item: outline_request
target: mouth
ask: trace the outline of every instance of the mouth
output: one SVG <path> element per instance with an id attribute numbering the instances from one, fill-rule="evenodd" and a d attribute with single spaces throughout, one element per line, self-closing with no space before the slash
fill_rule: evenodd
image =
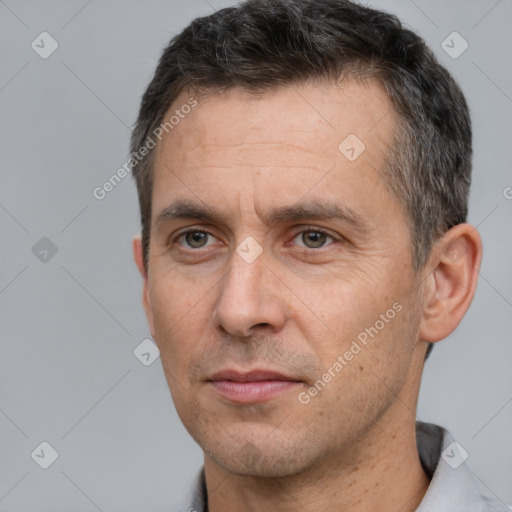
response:
<path id="1" fill-rule="evenodd" d="M 260 403 L 268 401 L 303 384 L 303 382 L 293 377 L 277 372 L 265 370 L 254 370 L 247 372 L 241 372 L 234 370 L 223 370 L 212 375 L 207 381 L 215 390 L 222 397 L 232 402 L 239 403 Z"/>

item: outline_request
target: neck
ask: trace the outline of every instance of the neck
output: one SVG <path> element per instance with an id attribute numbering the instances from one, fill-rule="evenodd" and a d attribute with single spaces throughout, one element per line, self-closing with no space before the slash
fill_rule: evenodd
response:
<path id="1" fill-rule="evenodd" d="M 393 416 L 392 408 L 406 409 L 398 399 L 379 421 L 360 440 L 357 447 L 351 447 L 335 454 L 330 458 L 299 474 L 270 479 L 230 473 L 221 468 L 209 457 L 205 457 L 205 473 L 208 492 L 208 512 L 222 512 L 229 510 L 235 512 L 267 512 L 271 511 L 288 512 L 316 510 L 331 510 L 357 512 L 389 511 L 412 512 L 418 508 L 430 482 L 421 465 L 416 445 L 415 418 L 411 411 L 398 422 L 387 422 L 385 416 Z"/>

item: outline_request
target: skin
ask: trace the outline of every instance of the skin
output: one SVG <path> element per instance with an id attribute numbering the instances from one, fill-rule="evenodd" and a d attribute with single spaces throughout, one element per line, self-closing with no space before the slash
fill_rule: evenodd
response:
<path id="1" fill-rule="evenodd" d="M 185 428 L 203 449 L 209 512 L 236 511 L 400 510 L 415 511 L 430 483 L 420 464 L 415 437 L 415 414 L 427 344 L 444 338 L 458 325 L 473 297 L 482 248 L 477 230 L 466 224 L 453 227 L 435 245 L 425 269 L 415 273 L 412 263 L 411 240 L 404 210 L 386 186 L 381 173 L 396 124 L 393 107 L 379 83 L 346 81 L 339 84 L 312 83 L 281 88 L 259 97 L 237 88 L 199 97 L 199 103 L 156 147 L 150 247 L 148 269 L 144 269 L 140 236 L 133 238 L 134 257 L 143 279 L 143 302 L 153 338 L 158 346 L 172 398 Z M 292 376 L 300 383 L 264 403 L 239 404 L 222 397 L 207 379 L 215 372 L 228 368 L 240 370 L 269 369 Z M 330 218 L 268 222 L 271 208 L 320 201 L 332 201 L 356 213 L 361 224 Z M 306 405 L 298 400 L 348 349 L 360 333 L 371 326 L 397 302 L 402 308 Z M 226 218 L 221 223 L 182 217 L 157 224 L 157 216 L 176 199 L 217 209 Z M 337 148 L 348 134 L 356 134 L 367 147 L 355 161 L 349 161 Z M 250 235 L 263 250 L 250 264 L 236 250 Z M 209 232 L 202 242 L 181 235 L 186 228 Z M 185 104 L 190 95 L 184 91 L 168 111 Z M 315 234 L 321 228 L 328 236 Z"/>

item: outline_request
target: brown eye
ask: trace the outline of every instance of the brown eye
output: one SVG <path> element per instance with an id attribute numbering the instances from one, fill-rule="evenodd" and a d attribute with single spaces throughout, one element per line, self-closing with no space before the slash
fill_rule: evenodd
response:
<path id="1" fill-rule="evenodd" d="M 297 234 L 294 240 L 296 244 L 302 247 L 313 249 L 317 249 L 321 248 L 325 246 L 328 239 L 335 241 L 334 237 L 323 231 L 318 229 L 307 229 Z"/>
<path id="2" fill-rule="evenodd" d="M 307 247 L 314 248 L 322 247 L 325 243 L 327 235 L 323 233 L 315 231 L 305 231 L 302 235 L 302 240 Z"/>
<path id="3" fill-rule="evenodd" d="M 206 246 L 207 244 L 209 233 L 202 231 L 195 230 L 191 230 L 181 234 L 177 239 L 179 245 L 183 245 L 179 241 L 180 239 L 184 239 L 187 246 L 193 249 L 198 249 Z"/>

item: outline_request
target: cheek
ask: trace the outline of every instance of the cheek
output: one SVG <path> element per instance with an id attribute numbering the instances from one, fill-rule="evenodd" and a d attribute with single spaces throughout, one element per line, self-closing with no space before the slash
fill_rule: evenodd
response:
<path id="1" fill-rule="evenodd" d="M 368 282 L 353 275 L 348 279 L 335 278 L 324 280 L 314 287 L 308 286 L 307 292 L 301 294 L 301 298 L 308 308 L 310 318 L 316 319 L 316 323 L 320 325 L 331 341 L 333 337 L 340 340 L 346 340 L 358 335 L 365 328 L 371 325 L 379 318 L 379 314 L 384 312 L 391 307 L 393 301 L 391 299 L 392 293 L 386 293 L 385 287 L 374 282 Z M 304 329 L 311 324 L 303 322 Z"/>
<path id="2" fill-rule="evenodd" d="M 205 305 L 208 300 L 207 292 L 196 287 L 182 286 L 178 279 L 173 279 L 168 272 L 166 275 L 155 276 L 151 289 L 150 296 L 155 328 L 155 340 L 160 350 L 162 360 L 167 368 L 177 371 L 185 368 L 187 355 L 191 353 L 198 340 L 201 333 L 201 328 L 205 324 L 198 321 L 198 315 L 205 315 Z"/>
<path id="3" fill-rule="evenodd" d="M 389 303 L 387 309 L 378 307 L 367 310 L 363 318 L 349 325 L 339 320 L 338 334 L 334 343 L 329 346 L 324 345 L 317 355 L 321 362 L 322 373 L 318 375 L 315 384 L 305 392 L 311 395 L 311 405 L 317 412 L 326 411 L 325 422 L 339 423 L 339 414 L 350 417 L 346 424 L 362 422 L 366 418 L 375 416 L 389 405 L 400 392 L 408 374 L 412 352 L 410 340 L 414 326 L 404 308 L 398 312 Z M 384 315 L 385 321 L 379 316 Z"/>
<path id="4" fill-rule="evenodd" d="M 405 285 L 398 282 L 391 282 L 373 277 L 373 280 L 358 279 L 356 275 L 354 279 L 337 282 L 333 280 L 331 284 L 318 291 L 315 303 L 315 311 L 322 320 L 324 327 L 324 336 L 316 340 L 314 349 L 325 368 L 330 368 L 340 355 L 351 366 L 376 367 L 374 366 L 400 364 L 401 355 L 397 351 L 405 349 L 407 353 L 413 328 L 410 316 L 412 306 L 404 293 Z M 303 329 L 308 329 L 307 324 L 303 322 Z"/>

